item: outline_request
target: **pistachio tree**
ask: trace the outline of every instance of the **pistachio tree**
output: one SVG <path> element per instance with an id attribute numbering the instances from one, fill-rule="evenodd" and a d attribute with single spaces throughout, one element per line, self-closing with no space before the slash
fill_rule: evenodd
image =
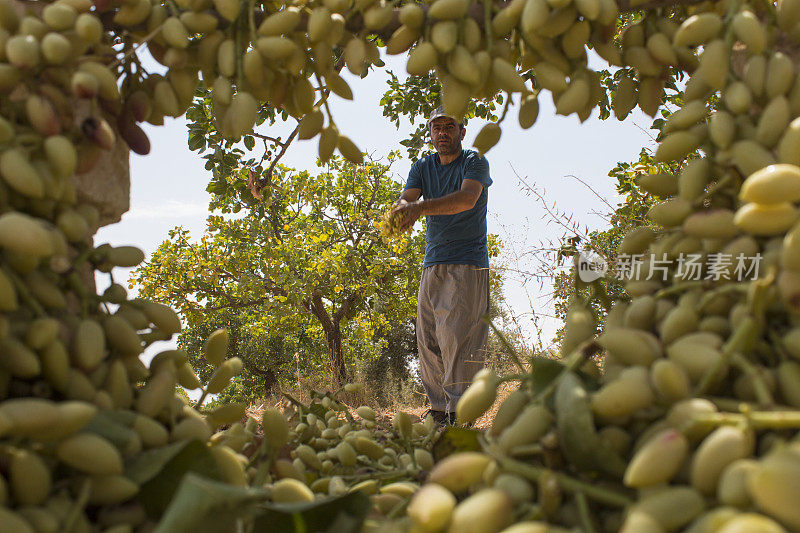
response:
<path id="1" fill-rule="evenodd" d="M 209 215 L 205 232 L 197 241 L 183 228 L 174 228 L 150 259 L 133 274 L 133 281 L 141 286 L 143 294 L 178 308 L 191 328 L 206 321 L 210 314 L 234 310 L 247 313 L 248 321 L 242 326 L 250 337 L 305 329 L 322 338 L 335 383 L 343 383 L 351 373 L 347 365 L 359 354 L 347 354 L 345 339 L 360 341 L 371 339 L 382 326 L 402 321 L 415 315 L 416 289 L 422 265 L 422 236 L 418 233 L 387 240 L 382 237 L 377 226 L 381 216 L 399 196 L 402 184 L 390 177 L 390 166 L 397 156 L 392 154 L 387 161 L 354 165 L 336 157 L 315 173 L 278 166 L 269 200 L 261 203 L 261 209 L 244 211 L 244 216 Z"/>

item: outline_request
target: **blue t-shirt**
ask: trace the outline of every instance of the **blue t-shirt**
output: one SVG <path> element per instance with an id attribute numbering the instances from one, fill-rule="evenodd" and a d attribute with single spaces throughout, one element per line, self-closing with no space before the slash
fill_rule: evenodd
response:
<path id="1" fill-rule="evenodd" d="M 427 217 L 427 228 L 424 267 L 436 264 L 467 264 L 485 268 L 489 268 L 487 244 L 487 223 L 486 219 L 488 198 L 487 188 L 492 184 L 487 160 L 472 150 L 463 150 L 458 158 L 446 165 L 440 164 L 438 154 L 434 153 L 424 156 L 411 166 L 405 189 L 422 189 L 422 196 L 426 199 L 439 198 L 460 190 L 464 179 L 472 179 L 480 182 L 483 186 L 482 193 L 474 206 L 469 210 L 451 215 L 432 215 Z"/>

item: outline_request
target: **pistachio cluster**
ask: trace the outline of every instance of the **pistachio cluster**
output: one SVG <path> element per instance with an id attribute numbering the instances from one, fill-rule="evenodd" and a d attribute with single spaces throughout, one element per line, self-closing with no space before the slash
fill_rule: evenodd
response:
<path id="1" fill-rule="evenodd" d="M 797 42 L 800 5 L 790 1 L 762 7 L 733 2 L 700 5 L 685 20 L 663 19 L 653 12 L 622 30 L 621 49 L 595 47 L 610 63 L 634 67 L 620 79 L 611 107 L 621 119 L 637 104 L 652 116 L 660 104 L 664 69 L 668 66 L 690 71 L 683 103 L 666 121 L 654 161 L 679 162 L 698 152 L 676 175 L 665 173 L 641 176 L 640 187 L 665 199 L 647 214 L 654 226 L 633 229 L 622 241 L 618 253 L 643 259 L 625 284 L 632 301 L 615 303 L 598 334 L 595 316 L 578 300 L 568 311 L 560 374 L 548 386 L 535 388 L 524 375 L 522 388 L 504 401 L 485 440 L 483 454 L 462 453 L 440 462 L 409 507 L 409 519 L 423 531 L 456 531 L 469 522 L 471 531 L 560 531 L 566 527 L 590 531 L 779 532 L 800 529 L 800 513 L 787 494 L 800 485 L 798 323 L 798 200 L 800 177 L 796 129 L 800 106 L 800 78 L 791 54 Z M 470 422 L 483 413 L 495 400 L 498 379 L 488 374 L 471 385 L 458 407 L 460 420 Z M 693 255 L 700 266 L 699 278 L 685 269 L 684 257 Z M 594 351 L 602 351 L 603 372 L 587 357 Z M 512 488 L 497 487 L 502 476 L 518 476 Z M 737 279 L 736 258 L 753 276 Z M 448 465 L 448 475 L 438 479 L 434 474 Z M 734 258 L 734 263 L 715 264 L 722 257 Z"/>
<path id="2" fill-rule="evenodd" d="M 264 437 L 272 441 L 271 448 L 276 451 L 287 444 L 291 451 L 288 457 L 275 456 L 269 472 L 257 479 L 257 484 L 264 484 L 271 491 L 270 500 L 279 503 L 293 503 L 310 502 L 321 496 L 339 496 L 350 492 L 359 491 L 369 495 L 374 509 L 371 519 L 376 522 L 387 515 L 396 507 L 403 506 L 406 500 L 419 489 L 418 479 L 433 468 L 434 461 L 430 449 L 438 428 L 430 417 L 423 423 L 414 423 L 407 413 L 397 412 L 390 426 L 376 419 L 375 411 L 365 405 L 355 409 L 356 419 L 333 395 L 319 395 L 308 405 L 299 404 L 290 428 L 283 414 L 276 410 L 269 410 L 263 414 Z M 345 390 L 353 391 L 361 385 L 347 384 Z"/>

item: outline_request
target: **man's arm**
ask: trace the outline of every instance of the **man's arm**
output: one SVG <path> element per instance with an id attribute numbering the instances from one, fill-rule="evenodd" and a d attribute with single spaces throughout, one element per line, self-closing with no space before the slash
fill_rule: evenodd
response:
<path id="1" fill-rule="evenodd" d="M 483 190 L 483 186 L 479 181 L 471 179 L 464 179 L 460 190 L 439 198 L 427 199 L 420 202 L 422 211 L 420 215 L 450 215 L 459 213 L 471 209 L 477 202 Z"/>
<path id="2" fill-rule="evenodd" d="M 422 190 L 419 188 L 410 188 L 404 190 L 397 204 L 403 204 L 417 201 L 422 195 Z"/>
<path id="3" fill-rule="evenodd" d="M 418 189 L 407 189 L 401 197 L 400 203 L 392 212 L 400 213 L 405 217 L 401 225 L 403 230 L 413 225 L 422 215 L 450 215 L 466 211 L 474 207 L 482 192 L 483 186 L 479 181 L 471 179 L 464 179 L 460 190 L 439 198 L 418 200 L 422 191 Z"/>

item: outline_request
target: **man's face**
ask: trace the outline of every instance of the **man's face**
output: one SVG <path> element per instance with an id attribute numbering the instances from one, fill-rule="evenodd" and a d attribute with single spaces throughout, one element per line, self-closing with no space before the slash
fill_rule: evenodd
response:
<path id="1" fill-rule="evenodd" d="M 465 129 L 460 126 L 454 119 L 447 117 L 438 117 L 431 122 L 430 126 L 430 130 L 432 142 L 437 152 L 442 155 L 450 155 L 457 154 L 461 149 L 461 140 L 463 140 L 465 133 Z"/>

